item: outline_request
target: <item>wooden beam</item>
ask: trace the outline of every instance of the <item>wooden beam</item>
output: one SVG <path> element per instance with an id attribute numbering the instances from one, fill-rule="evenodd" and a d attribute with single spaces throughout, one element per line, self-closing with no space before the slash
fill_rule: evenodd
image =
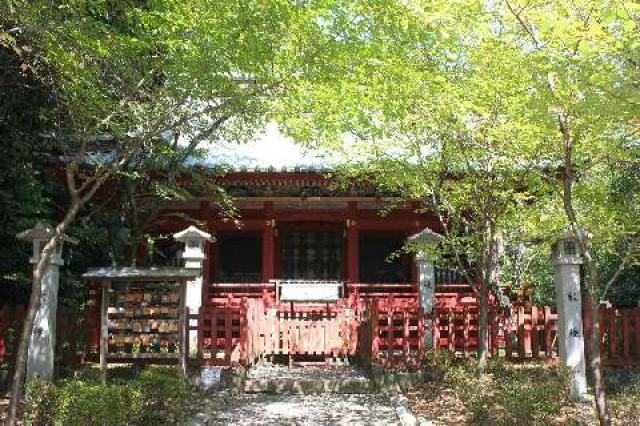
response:
<path id="1" fill-rule="evenodd" d="M 306 210 L 296 211 L 276 211 L 274 213 L 274 218 L 279 222 L 342 222 L 346 220 L 347 214 L 342 210 L 319 211 L 315 210 L 305 211 Z"/>
<path id="2" fill-rule="evenodd" d="M 348 215 L 351 217 L 346 220 L 347 232 L 347 281 L 354 283 L 359 282 L 359 221 L 354 218 L 357 216 L 357 206 L 355 202 L 349 202 Z"/>
<path id="3" fill-rule="evenodd" d="M 258 218 L 256 219 L 247 219 L 241 220 L 241 226 L 239 227 L 234 223 L 230 221 L 225 221 L 218 219 L 211 220 L 211 226 L 215 229 L 217 233 L 222 232 L 231 232 L 254 231 L 259 231 L 263 230 L 266 226 L 266 220 L 263 218 Z"/>
<path id="4" fill-rule="evenodd" d="M 262 232 L 262 281 L 265 283 L 275 278 L 275 232 L 276 220 L 274 219 L 273 202 L 265 202 L 265 213 L 266 219 L 264 220 L 265 226 Z"/>
<path id="5" fill-rule="evenodd" d="M 374 231 L 378 230 L 403 232 L 410 231 L 420 227 L 421 222 L 414 219 L 399 219 L 389 218 L 367 219 L 360 218 L 358 221 L 358 226 L 360 230 Z"/>
<path id="6" fill-rule="evenodd" d="M 100 361 L 101 379 L 103 384 L 106 384 L 107 370 L 108 335 L 108 319 L 107 317 L 109 301 L 109 290 L 111 287 L 111 282 L 107 281 L 101 281 L 101 310 L 100 321 L 101 327 L 100 350 Z"/>
<path id="7" fill-rule="evenodd" d="M 206 207 L 206 217 L 207 227 L 206 231 L 216 239 L 213 241 L 205 241 L 204 248 L 204 253 L 205 257 L 203 267 L 202 275 L 201 306 L 202 306 L 208 303 L 209 293 L 209 284 L 212 279 L 212 273 L 213 267 L 218 266 L 213 263 L 218 261 L 216 257 L 218 243 L 216 235 L 216 229 L 214 225 L 213 213 L 212 212 L 209 204 L 207 202 Z M 187 317 L 187 328 L 189 325 L 189 320 Z"/>
<path id="8" fill-rule="evenodd" d="M 180 357 L 181 369 L 184 377 L 187 378 L 187 360 L 189 348 L 188 346 L 189 318 L 188 308 L 186 308 L 186 282 L 178 282 L 180 299 L 179 304 L 179 335 L 181 352 Z M 204 284 L 203 287 L 207 287 Z"/>

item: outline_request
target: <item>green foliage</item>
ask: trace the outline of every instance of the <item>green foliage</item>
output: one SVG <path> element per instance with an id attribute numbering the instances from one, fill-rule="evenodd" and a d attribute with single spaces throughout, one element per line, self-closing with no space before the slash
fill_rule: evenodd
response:
<path id="1" fill-rule="evenodd" d="M 640 407 L 640 372 L 624 372 L 616 374 L 612 372 L 605 376 L 607 388 L 610 396 L 609 405 L 613 416 L 619 424 L 633 424 L 638 422 L 638 407 Z M 619 376 L 624 375 L 624 377 Z"/>
<path id="2" fill-rule="evenodd" d="M 509 271 L 502 282 L 535 289 L 535 300 L 549 300 L 551 292 L 548 268 L 540 267 L 557 235 L 568 224 L 563 202 L 563 159 L 565 136 L 572 140 L 573 203 L 579 225 L 593 235 L 593 248 L 606 263 L 606 257 L 617 258 L 618 265 L 639 230 L 637 217 L 640 206 L 637 188 L 639 163 L 638 120 L 640 113 L 637 86 L 640 50 L 637 39 L 640 10 L 633 1 L 543 1 L 513 0 L 494 2 L 463 0 L 409 4 L 395 1 L 383 12 L 375 6 L 342 10 L 340 16 L 353 17 L 359 24 L 344 32 L 352 50 L 348 58 L 338 57 L 333 80 L 320 81 L 303 96 L 292 90 L 280 118 L 289 133 L 307 144 L 330 147 L 344 163 L 337 176 L 347 183 L 358 177 L 369 181 L 405 200 L 422 200 L 426 210 L 441 211 L 452 234 L 444 253 L 458 250 L 469 259 L 472 272 L 480 270 L 488 240 L 482 229 L 491 224 L 507 251 L 525 243 L 529 252 L 524 260 L 530 268 L 517 270 L 516 265 L 499 265 Z M 568 124 L 568 133 L 561 133 L 559 118 Z M 602 268 L 604 284 L 614 271 Z M 358 31 L 366 31 L 370 37 L 357 37 Z"/>
<path id="3" fill-rule="evenodd" d="M 465 363 L 450 368 L 446 380 L 469 411 L 474 423 L 504 425 L 548 424 L 549 420 L 558 414 L 563 406 L 569 402 L 569 373 L 559 368 L 535 364 L 531 365 L 508 365 L 498 362 L 490 364 L 486 374 L 478 375 L 473 365 Z"/>
<path id="4" fill-rule="evenodd" d="M 432 373 L 432 374 L 436 380 L 441 380 L 447 377 L 447 374 L 455 364 L 455 356 L 451 354 L 451 352 L 447 350 L 438 349 L 435 349 L 427 351 L 423 364 L 425 369 Z"/>
<path id="5" fill-rule="evenodd" d="M 180 370 L 176 368 L 155 368 L 143 370 L 132 385 L 143 395 L 142 406 L 142 414 L 140 417 L 140 424 L 152 424 L 171 423 L 180 424 L 184 419 L 186 409 L 185 404 L 189 395 L 189 391 L 184 379 Z"/>
<path id="6" fill-rule="evenodd" d="M 185 416 L 185 404 L 188 394 L 188 389 L 179 369 L 167 367 L 155 367 L 143 370 L 137 377 L 126 379 L 117 379 L 105 385 L 101 384 L 97 374 L 83 374 L 81 378 L 68 379 L 58 383 L 36 379 L 28 382 L 26 394 L 26 423 L 36 425 L 82 425 L 99 424 L 103 425 L 152 424 L 182 424 Z"/>
<path id="7" fill-rule="evenodd" d="M 25 287 L 31 280 L 30 267 L 28 262 L 30 251 L 26 244 L 16 239 L 16 234 L 34 225 L 37 218 L 51 213 L 52 208 L 45 186 L 46 178 L 42 171 L 42 165 L 51 148 L 37 136 L 49 123 L 44 113 L 51 107 L 51 89 L 30 74 L 21 72 L 21 56 L 12 49 L 5 47 L 0 41 L 0 73 L 2 73 L 2 94 L 0 98 L 0 155 L 2 161 L 0 168 L 0 229 L 0 239 L 4 242 L 0 247 L 0 299 L 25 299 Z"/>
<path id="8" fill-rule="evenodd" d="M 536 306 L 555 306 L 555 292 L 553 264 L 550 258 L 550 251 L 547 245 L 528 245 L 521 244 L 508 246 L 502 260 L 502 283 L 508 285 L 511 293 L 532 301 Z"/>
<path id="9" fill-rule="evenodd" d="M 639 306 L 640 300 L 640 267 L 637 262 L 633 262 L 622 272 L 604 295 L 604 299 L 610 301 L 614 306 L 623 307 L 635 307 Z M 598 259 L 599 275 L 606 278 L 612 276 L 614 272 L 618 267 L 621 261 L 620 256 L 615 253 L 598 253 Z M 604 280 L 600 280 L 601 290 L 604 293 Z"/>

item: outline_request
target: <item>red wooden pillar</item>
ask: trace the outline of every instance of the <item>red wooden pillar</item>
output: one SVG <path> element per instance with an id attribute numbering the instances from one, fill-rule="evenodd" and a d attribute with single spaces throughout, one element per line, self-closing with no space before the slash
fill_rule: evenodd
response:
<path id="1" fill-rule="evenodd" d="M 349 202 L 348 213 L 348 218 L 346 221 L 347 243 L 347 281 L 354 283 L 359 282 L 359 234 L 357 221 L 355 221 L 357 205 L 355 202 Z"/>
<path id="2" fill-rule="evenodd" d="M 6 346 L 5 339 L 6 331 L 8 324 L 8 316 L 9 314 L 8 305 L 3 305 L 5 306 L 0 306 L 0 363 L 5 362 L 6 350 Z"/>
<path id="3" fill-rule="evenodd" d="M 147 252 L 146 235 L 142 234 L 139 239 L 136 249 L 135 256 L 135 264 L 139 266 L 143 264 L 144 263 Z"/>
<path id="4" fill-rule="evenodd" d="M 412 228 L 410 232 L 407 233 L 406 237 L 409 237 L 418 233 L 422 230 L 419 218 L 419 214 L 420 204 L 419 202 L 412 203 L 413 214 L 415 215 L 416 219 Z M 419 279 L 418 264 L 416 260 L 416 256 L 411 256 L 410 278 L 410 283 L 418 283 Z"/>
<path id="5" fill-rule="evenodd" d="M 275 278 L 275 221 L 273 213 L 273 202 L 265 202 L 265 226 L 262 235 L 262 281 L 266 283 Z"/>
<path id="6" fill-rule="evenodd" d="M 100 317 L 101 301 L 100 288 L 95 283 L 91 282 L 88 292 L 89 293 L 87 302 L 86 317 L 86 331 L 87 351 L 91 353 L 98 353 L 100 344 Z"/>
<path id="7" fill-rule="evenodd" d="M 205 241 L 204 250 L 205 258 L 203 263 L 202 280 L 202 291 L 201 306 L 207 305 L 209 302 L 209 288 L 211 284 L 215 279 L 215 269 L 214 258 L 217 262 L 216 256 L 218 243 L 214 230 L 212 219 L 212 213 L 208 202 L 201 203 L 202 214 L 207 223 L 207 232 L 214 237 L 211 241 Z"/>

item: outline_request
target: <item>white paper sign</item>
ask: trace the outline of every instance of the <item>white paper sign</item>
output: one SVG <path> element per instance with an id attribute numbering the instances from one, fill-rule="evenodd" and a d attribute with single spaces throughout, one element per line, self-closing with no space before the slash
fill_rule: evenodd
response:
<path id="1" fill-rule="evenodd" d="M 281 287 L 280 300 L 285 301 L 334 301 L 339 299 L 340 295 L 340 289 L 342 284 L 338 282 L 334 283 L 288 283 L 284 282 L 280 284 Z"/>
<path id="2" fill-rule="evenodd" d="M 206 367 L 202 369 L 201 374 L 200 380 L 201 386 L 203 390 L 207 390 L 213 388 L 218 388 L 220 384 L 221 374 L 221 368 L 217 367 Z"/>

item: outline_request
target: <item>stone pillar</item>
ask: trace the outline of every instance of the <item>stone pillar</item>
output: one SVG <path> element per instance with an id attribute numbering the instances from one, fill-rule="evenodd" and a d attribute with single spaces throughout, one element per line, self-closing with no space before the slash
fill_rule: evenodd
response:
<path id="1" fill-rule="evenodd" d="M 433 348 L 433 315 L 436 307 L 435 290 L 435 269 L 433 260 L 434 256 L 429 257 L 428 250 L 443 239 L 441 235 L 434 232 L 430 228 L 425 228 L 424 230 L 408 238 L 408 243 L 414 245 L 418 251 L 415 258 L 418 269 L 418 279 L 420 303 L 426 317 L 425 322 L 425 328 L 424 343 L 426 348 Z"/>
<path id="2" fill-rule="evenodd" d="M 190 314 L 197 314 L 202 304 L 203 270 L 205 262 L 204 245 L 205 241 L 215 241 L 209 234 L 193 226 L 173 235 L 174 239 L 185 244 L 182 256 L 185 262 L 184 268 L 198 271 L 199 273 L 192 281 L 187 282 L 185 306 L 188 310 Z M 195 356 L 198 345 L 198 334 L 196 330 L 190 330 L 188 338 L 190 355 Z M 189 320 L 189 326 L 197 326 L 197 320 Z"/>
<path id="3" fill-rule="evenodd" d="M 556 300 L 558 315 L 558 337 L 561 362 L 572 371 L 571 388 L 573 399 L 584 399 L 587 394 L 585 350 L 584 349 L 584 336 L 582 316 L 582 304 L 580 286 L 580 266 L 582 262 L 582 258 L 579 253 L 577 243 L 572 234 L 565 234 L 554 246 L 552 256 L 554 260 Z"/>
<path id="4" fill-rule="evenodd" d="M 418 279 L 420 303 L 426 317 L 425 322 L 425 331 L 424 340 L 425 348 L 433 348 L 433 343 L 432 316 L 434 312 L 436 300 L 435 299 L 435 267 L 424 252 L 420 252 L 416 254 L 415 259 L 418 269 Z"/>
<path id="5" fill-rule="evenodd" d="M 41 282 L 41 302 L 36 315 L 29 344 L 27 364 L 27 378 L 38 377 L 49 379 L 53 378 L 56 339 L 56 319 L 58 299 L 59 277 L 59 267 L 63 265 L 62 252 L 64 241 L 75 242 L 75 240 L 64 236 L 50 258 L 43 275 Z M 39 261 L 43 249 L 54 234 L 54 230 L 39 222 L 33 228 L 22 232 L 17 235 L 18 239 L 32 243 L 33 249 L 33 255 L 29 262 L 35 266 Z"/>

